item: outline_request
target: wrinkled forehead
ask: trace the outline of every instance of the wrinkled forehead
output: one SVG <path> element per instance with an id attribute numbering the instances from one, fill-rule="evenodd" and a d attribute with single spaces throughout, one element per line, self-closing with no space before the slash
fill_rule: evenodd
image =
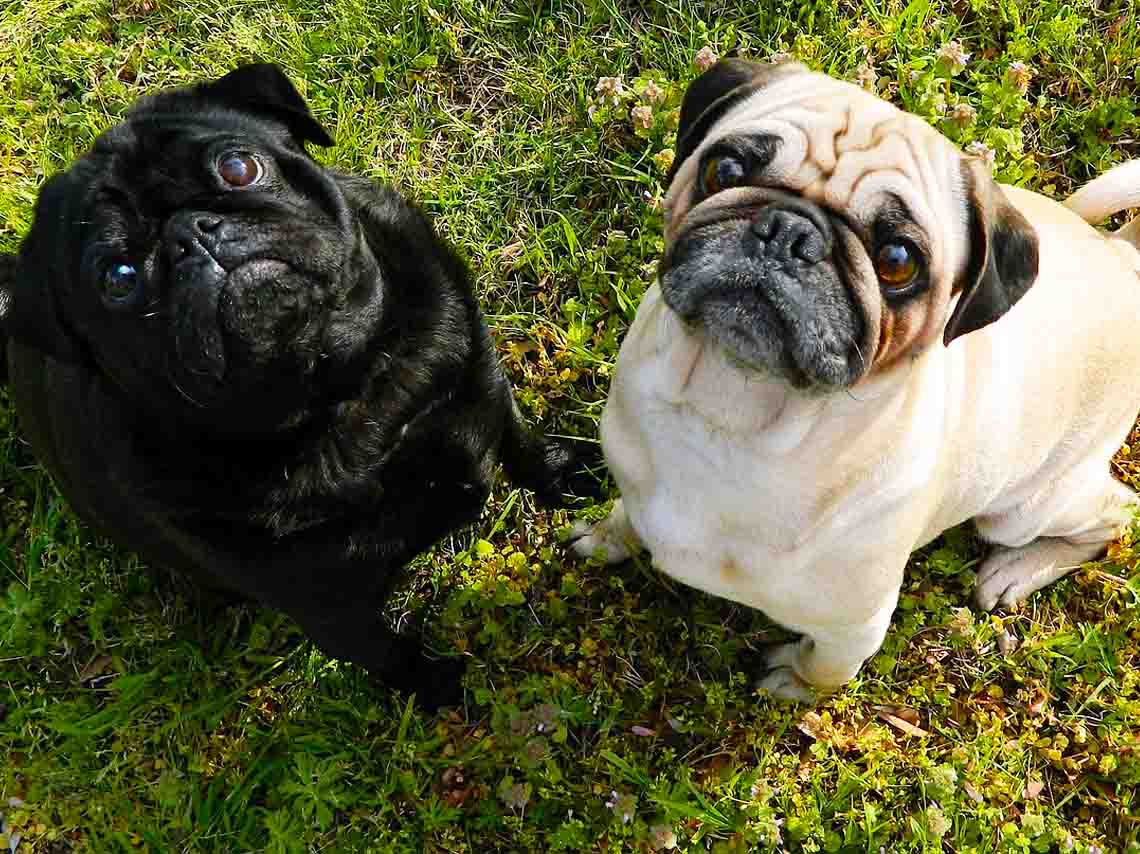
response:
<path id="1" fill-rule="evenodd" d="M 820 74 L 808 72 L 780 75 L 729 110 L 710 129 L 705 138 L 679 170 L 665 202 L 669 206 L 687 210 L 685 198 L 692 196 L 704 152 L 737 138 L 744 139 L 769 136 L 778 140 L 772 161 L 765 166 L 760 178 L 765 186 L 782 187 L 867 227 L 886 201 L 904 204 L 910 217 L 927 233 L 935 234 L 946 227 L 946 217 L 952 213 L 965 228 L 961 202 L 965 189 L 956 148 L 925 122 L 854 85 Z"/>
<path id="2" fill-rule="evenodd" d="M 275 162 L 296 154 L 286 130 L 278 124 L 223 108 L 205 108 L 193 110 L 141 110 L 134 108 L 123 121 L 108 129 L 96 139 L 87 161 L 99 167 L 92 176 L 94 189 L 113 188 L 132 199 L 140 209 L 155 211 L 185 202 L 194 193 L 212 191 L 211 164 L 226 151 L 236 150 L 251 151 L 273 158 Z M 101 199 L 100 193 L 94 193 L 93 200 Z"/>

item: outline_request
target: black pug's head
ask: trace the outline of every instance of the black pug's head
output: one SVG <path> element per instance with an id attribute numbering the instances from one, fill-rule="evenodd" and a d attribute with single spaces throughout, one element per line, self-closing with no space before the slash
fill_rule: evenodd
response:
<path id="1" fill-rule="evenodd" d="M 214 82 L 162 92 L 139 100 L 121 123 L 102 134 L 88 153 L 43 187 L 9 294 L 0 283 L 0 312 L 6 333 L 59 359 L 89 360 L 134 403 L 151 413 L 211 431 L 243 433 L 279 429 L 295 423 L 362 354 L 380 318 L 384 296 L 378 266 L 336 179 L 305 152 L 305 143 L 333 144 L 292 85 L 276 65 L 247 65 Z"/>

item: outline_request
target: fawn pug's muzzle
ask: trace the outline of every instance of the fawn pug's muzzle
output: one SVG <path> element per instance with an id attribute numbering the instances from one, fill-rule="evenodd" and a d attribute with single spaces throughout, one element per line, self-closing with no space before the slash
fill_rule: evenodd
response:
<path id="1" fill-rule="evenodd" d="M 699 326 L 734 359 L 747 368 L 771 371 L 797 386 L 847 386 L 863 372 L 864 325 L 846 282 L 847 269 L 840 259 L 844 237 L 822 208 L 786 192 L 760 187 L 743 187 L 724 192 L 722 199 L 694 208 L 662 264 L 661 283 L 664 301 L 689 324 Z"/>

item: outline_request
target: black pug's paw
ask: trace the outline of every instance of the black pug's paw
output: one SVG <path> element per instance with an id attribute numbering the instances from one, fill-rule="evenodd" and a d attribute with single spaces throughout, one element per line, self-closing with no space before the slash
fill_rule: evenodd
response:
<path id="1" fill-rule="evenodd" d="M 462 679 L 467 669 L 467 662 L 462 658 L 443 658 L 435 660 L 424 660 L 421 672 L 415 681 L 407 690 L 416 695 L 417 702 L 425 712 L 435 712 L 443 707 L 463 705 L 464 689 Z"/>
<path id="2" fill-rule="evenodd" d="M 375 677 L 378 683 L 386 688 L 394 688 L 407 695 L 415 694 L 417 704 L 425 713 L 433 713 L 444 707 L 461 705 L 464 697 L 462 678 L 468 667 L 464 658 L 448 658 L 430 659 L 421 653 L 404 660 L 400 675 L 392 673 Z"/>
<path id="3" fill-rule="evenodd" d="M 544 477 L 533 487 L 538 503 L 546 507 L 561 507 L 567 503 L 567 497 L 599 501 L 604 497 L 603 484 L 605 477 L 605 463 L 599 443 L 582 440 L 546 439 L 544 450 Z"/>
<path id="4" fill-rule="evenodd" d="M 512 400 L 510 404 L 512 411 L 501 446 L 501 460 L 509 480 L 531 490 L 540 505 L 548 507 L 565 506 L 568 497 L 601 499 L 605 468 L 600 443 L 581 439 L 552 438 L 526 426 Z"/>

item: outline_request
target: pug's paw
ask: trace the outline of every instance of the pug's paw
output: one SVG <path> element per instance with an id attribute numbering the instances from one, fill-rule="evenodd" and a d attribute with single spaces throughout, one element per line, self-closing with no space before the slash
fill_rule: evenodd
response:
<path id="1" fill-rule="evenodd" d="M 634 550 L 629 543 L 618 536 L 603 522 L 592 525 L 580 520 L 574 523 L 568 541 L 574 553 L 580 557 L 589 559 L 599 557 L 607 564 L 620 563 L 628 559 L 634 554 Z"/>
<path id="2" fill-rule="evenodd" d="M 800 653 L 800 642 L 777 645 L 766 654 L 765 661 L 767 672 L 755 685 L 776 699 L 812 705 L 817 702 L 819 695 L 815 688 L 796 673 L 793 666 Z"/>
<path id="3" fill-rule="evenodd" d="M 984 610 L 991 611 L 997 606 L 1010 607 L 1025 599 L 1034 592 L 1054 582 L 1080 567 L 1085 562 L 1093 559 L 1104 547 L 1098 544 L 1074 544 L 1059 538 L 1042 538 L 1020 548 L 996 547 L 985 560 L 978 572 L 974 591 L 977 604 Z"/>
<path id="4" fill-rule="evenodd" d="M 536 487 L 536 496 L 540 503 L 546 506 L 555 507 L 565 505 L 567 497 L 582 498 L 598 501 L 603 497 L 604 463 L 599 446 L 595 443 L 557 439 L 546 439 L 544 455 L 544 482 Z"/>
<path id="5" fill-rule="evenodd" d="M 464 694 L 462 678 L 467 668 L 465 658 L 451 658 L 429 659 L 422 655 L 418 660 L 407 662 L 408 670 L 395 686 L 388 680 L 384 680 L 385 685 L 399 688 L 403 693 L 415 695 L 416 703 L 424 712 L 433 713 L 443 707 L 462 705 Z"/>
<path id="6" fill-rule="evenodd" d="M 600 556 L 606 563 L 613 564 L 629 559 L 644 547 L 629 521 L 624 505 L 624 500 L 619 498 L 615 501 L 610 513 L 605 520 L 592 525 L 580 520 L 574 523 L 568 541 L 574 553 L 585 558 Z"/>
<path id="7" fill-rule="evenodd" d="M 815 691 L 789 668 L 778 668 L 768 674 L 757 682 L 756 687 L 776 699 L 780 700 L 808 705 L 814 705 L 817 700 Z"/>
<path id="8" fill-rule="evenodd" d="M 374 683 L 387 689 L 394 689 L 406 695 L 416 695 L 416 705 L 426 712 L 433 712 L 442 707 L 461 705 L 464 695 L 462 679 L 467 669 L 465 657 L 438 657 L 430 653 L 414 638 L 403 635 L 390 635 L 386 641 L 383 635 L 387 628 L 374 628 L 371 651 L 377 654 L 372 661 L 366 662 L 357 657 L 356 661 L 366 667 Z"/>

